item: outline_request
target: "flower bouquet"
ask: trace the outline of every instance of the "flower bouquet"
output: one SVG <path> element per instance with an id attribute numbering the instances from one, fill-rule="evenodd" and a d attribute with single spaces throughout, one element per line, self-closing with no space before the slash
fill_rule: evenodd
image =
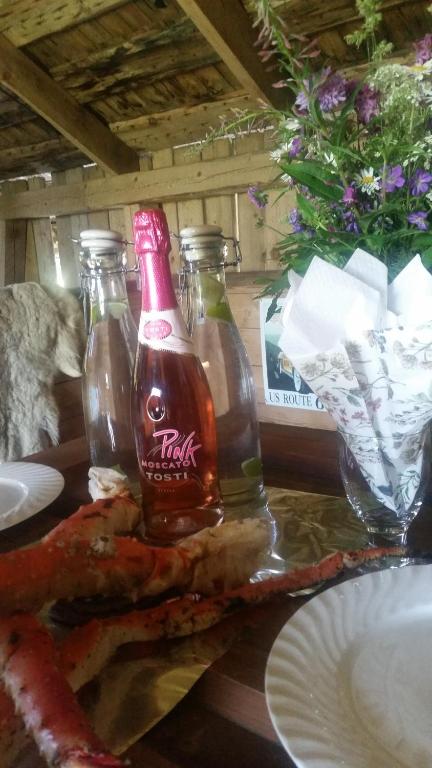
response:
<path id="1" fill-rule="evenodd" d="M 317 65 L 321 55 L 315 42 L 303 37 L 289 35 L 269 0 L 253 0 L 260 32 L 259 41 L 262 61 L 276 61 L 283 77 L 274 85 L 287 90 L 286 109 L 281 111 L 265 107 L 254 115 L 238 117 L 237 125 L 244 120 L 272 124 L 276 146 L 270 154 L 278 167 L 278 184 L 296 190 L 298 204 L 287 212 L 286 231 L 281 233 L 280 252 L 285 275 L 265 292 L 279 292 L 287 285 L 287 271 L 292 268 L 303 275 L 314 255 L 342 267 L 358 246 L 370 252 L 387 265 L 390 280 L 420 251 L 425 267 L 432 266 L 432 33 L 417 42 L 408 63 L 394 63 L 389 57 L 392 47 L 384 41 L 377 42 L 381 0 L 357 0 L 357 8 L 363 20 L 362 28 L 346 38 L 349 44 L 367 47 L 369 62 L 361 80 Z M 267 203 L 266 190 L 252 187 L 248 195 L 259 208 Z"/>

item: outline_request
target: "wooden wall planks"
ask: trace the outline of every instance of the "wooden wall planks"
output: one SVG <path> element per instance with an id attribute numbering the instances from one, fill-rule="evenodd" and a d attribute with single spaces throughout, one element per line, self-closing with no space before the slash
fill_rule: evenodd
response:
<path id="1" fill-rule="evenodd" d="M 3 274 L 4 284 L 25 281 L 25 275 L 26 254 L 27 242 L 27 220 L 24 218 L 13 221 L 6 221 L 3 229 L 4 245 L 2 249 L 3 263 Z M 2 193 L 7 195 L 27 190 L 27 183 L 23 180 L 18 180 L 14 182 L 6 182 L 2 188 Z"/>
<path id="2" fill-rule="evenodd" d="M 56 285 L 57 277 L 54 252 L 53 233 L 50 218 L 43 218 L 28 220 L 27 231 L 29 239 L 33 238 L 36 256 L 38 279 L 41 284 L 46 285 Z M 27 183 L 29 189 L 43 189 L 46 181 L 42 178 L 35 177 L 29 179 Z"/>
<path id="3" fill-rule="evenodd" d="M 258 229 L 256 225 L 260 217 L 276 229 L 280 227 L 280 213 L 286 206 L 283 201 L 276 202 L 274 209 L 271 204 L 266 211 L 260 211 L 253 207 L 246 193 L 239 194 L 212 195 L 205 198 L 190 198 L 167 202 L 154 201 L 155 206 L 162 205 L 166 213 L 170 230 L 177 233 L 184 227 L 201 223 L 219 224 L 226 235 L 240 238 L 244 260 L 242 271 L 263 271 L 275 269 L 278 264 L 276 246 L 278 235 L 272 230 L 264 228 Z M 79 265 L 77 261 L 77 249 L 73 247 L 72 238 L 76 238 L 81 230 L 87 228 L 111 228 L 120 231 L 128 242 L 132 240 L 132 221 L 134 212 L 139 209 L 139 202 L 136 204 L 78 215 L 57 217 L 58 246 L 65 286 L 73 288 L 78 286 Z M 263 151 L 265 138 L 259 133 L 234 141 L 223 139 L 205 147 L 200 154 L 188 147 L 160 150 L 141 158 L 141 169 L 157 169 L 184 166 L 187 173 L 187 165 L 194 163 L 200 158 L 204 161 Z M 104 172 L 95 165 L 53 174 L 53 185 L 60 185 L 104 177 Z M 180 263 L 177 240 L 172 239 L 171 265 L 174 272 L 179 271 Z M 129 245 L 127 249 L 129 267 L 135 263 L 133 247 Z M 277 200 L 280 192 L 273 192 L 270 201 Z M 289 204 L 293 202 L 290 193 Z"/>
<path id="4" fill-rule="evenodd" d="M 6 221 L 0 219 L 0 287 L 5 285 L 6 250 Z"/>

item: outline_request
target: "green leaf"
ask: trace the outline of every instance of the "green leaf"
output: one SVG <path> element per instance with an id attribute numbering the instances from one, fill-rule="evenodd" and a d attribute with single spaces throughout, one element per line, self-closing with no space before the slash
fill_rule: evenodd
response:
<path id="1" fill-rule="evenodd" d="M 432 264 L 432 247 L 429 247 L 422 251 L 420 255 L 423 263 L 425 267 L 429 268 Z"/>
<path id="2" fill-rule="evenodd" d="M 343 195 L 343 189 L 340 185 L 340 181 L 337 175 L 324 169 L 320 164 L 309 161 L 294 163 L 281 163 L 284 172 L 306 187 L 310 192 L 323 199 L 331 201 L 339 201 Z"/>
<path id="3" fill-rule="evenodd" d="M 289 287 L 288 279 L 287 274 L 287 267 L 280 277 L 274 280 L 267 280 L 267 284 L 265 289 L 259 294 L 257 298 L 261 298 L 267 296 L 277 294 L 279 295 L 285 290 Z"/>
<path id="4" fill-rule="evenodd" d="M 265 323 L 269 322 L 273 316 L 281 311 L 280 307 L 278 307 L 278 301 L 280 294 L 280 292 L 273 297 L 269 307 L 266 314 L 266 318 Z"/>
<path id="5" fill-rule="evenodd" d="M 328 151 L 333 153 L 337 159 L 341 155 L 351 159 L 355 161 L 360 165 L 364 164 L 361 154 L 353 151 L 352 150 L 342 146 L 335 143 L 328 143 Z"/>
<path id="6" fill-rule="evenodd" d="M 432 246 L 432 234 L 426 232 L 422 233 L 418 233 L 412 232 L 414 235 L 412 245 L 414 249 L 418 249 L 420 251 L 424 249 L 428 248 Z"/>
<path id="7" fill-rule="evenodd" d="M 309 101 L 309 107 L 311 115 L 315 123 L 321 126 L 326 127 L 326 122 L 323 116 L 319 101 L 317 98 L 311 98 Z"/>
<path id="8" fill-rule="evenodd" d="M 339 177 L 335 172 L 324 165 L 321 162 L 313 160 L 305 160 L 290 164 L 299 167 L 304 172 L 312 176 L 320 179 L 329 183 L 339 183 Z"/>
<path id="9" fill-rule="evenodd" d="M 309 224 L 313 224 L 316 214 L 315 208 L 312 203 L 308 200 L 299 192 L 297 194 L 297 200 L 296 198 L 298 208 L 305 222 Z"/>
<path id="10" fill-rule="evenodd" d="M 361 218 L 361 221 L 366 223 L 368 226 L 372 223 L 378 218 L 382 216 L 390 216 L 393 214 L 397 216 L 401 215 L 401 206 L 394 203 L 388 203 L 386 204 L 381 204 L 378 210 L 372 211 L 371 213 L 363 214 Z M 411 230 L 405 230 L 408 231 L 413 231 Z"/>

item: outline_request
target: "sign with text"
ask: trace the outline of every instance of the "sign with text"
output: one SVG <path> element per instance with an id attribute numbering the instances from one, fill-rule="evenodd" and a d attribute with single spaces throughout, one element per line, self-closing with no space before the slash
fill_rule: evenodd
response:
<path id="1" fill-rule="evenodd" d="M 312 391 L 293 367 L 289 360 L 279 347 L 279 338 L 282 332 L 282 324 L 281 319 L 282 315 L 283 299 L 278 302 L 279 311 L 267 321 L 267 315 L 271 302 L 270 298 L 260 299 L 260 324 L 261 352 L 263 371 L 265 402 L 269 405 L 281 406 L 307 410 L 325 411 L 325 409 L 321 401 Z"/>

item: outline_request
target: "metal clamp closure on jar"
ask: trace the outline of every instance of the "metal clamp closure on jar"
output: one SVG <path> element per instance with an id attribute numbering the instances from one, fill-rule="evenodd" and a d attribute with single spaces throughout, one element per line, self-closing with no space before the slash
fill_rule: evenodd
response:
<path id="1" fill-rule="evenodd" d="M 79 273 L 81 292 L 81 297 L 85 296 L 91 278 L 121 274 L 126 274 L 140 270 L 136 264 L 131 268 L 127 266 L 126 255 L 126 247 L 129 243 L 118 231 L 112 230 L 93 229 L 81 231 L 79 239 L 72 238 L 72 242 L 80 246 L 80 261 L 82 268 Z"/>
<path id="2" fill-rule="evenodd" d="M 80 261 L 82 268 L 80 272 L 81 285 L 86 278 L 99 275 L 124 274 L 138 271 L 138 266 L 128 267 L 126 260 L 126 247 L 129 243 L 119 232 L 112 230 L 95 230 L 85 230 L 80 233 L 79 239 L 72 238 L 72 242 L 80 246 Z"/>
<path id="3" fill-rule="evenodd" d="M 183 265 L 182 273 L 197 271 L 205 271 L 220 267 L 238 266 L 242 260 L 239 241 L 233 237 L 223 236 L 221 227 L 214 225 L 201 225 L 182 229 L 179 236 L 173 235 L 180 240 L 180 253 Z M 234 257 L 232 261 L 228 261 L 228 242 L 232 243 Z"/>
<path id="4" fill-rule="evenodd" d="M 85 230 L 80 233 L 79 239 L 73 239 L 73 243 L 80 245 L 80 261 L 82 268 L 81 277 L 91 274 L 107 274 L 126 271 L 127 267 L 124 259 L 126 243 L 120 233 L 112 230 L 95 230 Z"/>
<path id="5" fill-rule="evenodd" d="M 72 238 L 73 242 L 80 246 L 80 261 L 82 269 L 79 274 L 84 313 L 85 323 L 88 332 L 90 315 L 89 306 L 89 291 L 93 278 L 102 278 L 137 271 L 137 267 L 128 268 L 126 260 L 126 247 L 128 243 L 119 232 L 112 230 L 93 229 L 81 231 L 79 239 Z"/>

